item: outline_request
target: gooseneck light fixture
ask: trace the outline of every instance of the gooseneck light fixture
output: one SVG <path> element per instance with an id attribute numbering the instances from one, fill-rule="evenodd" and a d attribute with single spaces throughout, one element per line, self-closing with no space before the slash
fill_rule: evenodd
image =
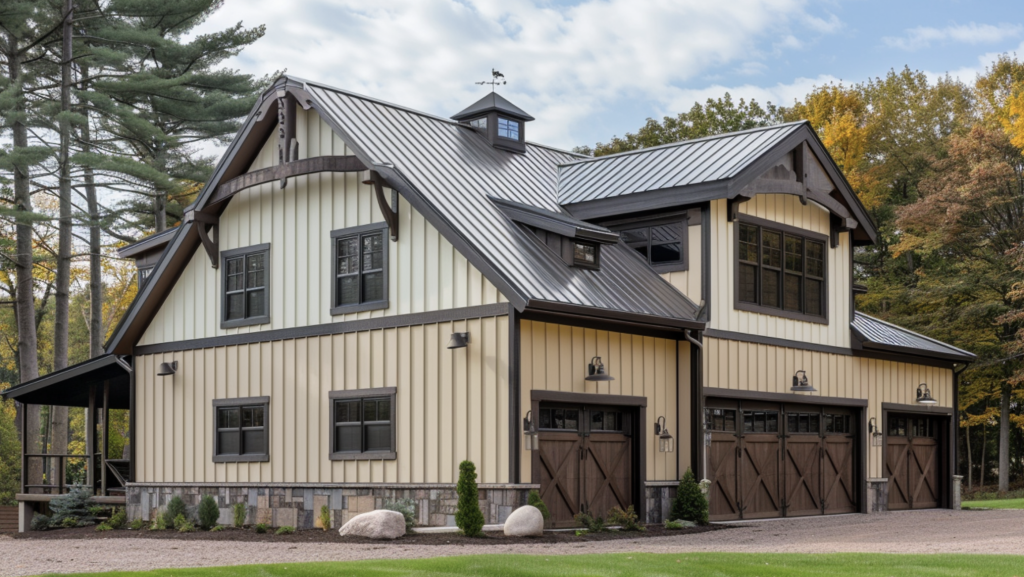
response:
<path id="1" fill-rule="evenodd" d="M 809 382 L 805 370 L 799 370 L 794 374 L 791 389 L 791 391 L 798 392 L 816 392 L 816 390 Z"/>
<path id="2" fill-rule="evenodd" d="M 528 451 L 539 450 L 539 435 L 535 424 L 532 419 L 532 410 L 529 410 L 523 420 L 523 448 Z"/>
<path id="3" fill-rule="evenodd" d="M 930 389 L 926 383 L 920 383 L 917 389 L 916 402 L 921 404 L 934 405 L 938 403 L 936 399 L 932 397 Z"/>
<path id="4" fill-rule="evenodd" d="M 664 416 L 662 416 L 657 418 L 655 425 L 655 433 L 658 437 L 659 441 L 659 452 L 674 452 L 674 439 L 670 434 L 666 425 Z"/>
<path id="5" fill-rule="evenodd" d="M 470 334 L 467 332 L 456 332 L 452 334 L 449 342 L 447 348 L 452 349 L 464 348 L 468 345 L 470 338 Z"/>
<path id="6" fill-rule="evenodd" d="M 615 379 L 607 374 L 607 372 L 600 356 L 594 356 L 588 366 L 588 374 L 585 378 L 586 381 L 611 381 Z"/>

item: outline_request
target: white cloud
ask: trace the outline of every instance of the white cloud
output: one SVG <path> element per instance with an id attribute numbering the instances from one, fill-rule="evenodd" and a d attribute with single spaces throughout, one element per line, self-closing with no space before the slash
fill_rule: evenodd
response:
<path id="1" fill-rule="evenodd" d="M 1001 23 L 997 25 L 971 23 L 964 25 L 954 25 L 943 28 L 923 27 L 918 27 L 906 30 L 904 37 L 885 37 L 881 40 L 888 46 L 905 50 L 912 51 L 929 47 L 932 43 L 953 42 L 971 44 L 993 43 L 1020 36 L 1024 29 L 1021 25 L 1015 24 Z"/>
<path id="2" fill-rule="evenodd" d="M 731 86 L 717 84 L 697 89 L 674 89 L 671 99 L 660 114 L 665 115 L 673 115 L 691 108 L 695 102 L 705 103 L 709 98 L 721 98 L 727 91 L 736 102 L 741 98 L 747 101 L 753 99 L 763 106 L 768 102 L 778 105 L 791 106 L 796 100 L 802 100 L 816 87 L 832 83 L 837 84 L 842 80 L 829 75 L 822 75 L 814 78 L 798 78 L 789 83 L 778 83 L 773 86 L 761 86 L 750 84 Z"/>
<path id="3" fill-rule="evenodd" d="M 622 103 L 649 102 L 649 108 L 673 108 L 684 86 L 727 69 L 756 74 L 772 51 L 800 49 L 814 34 L 829 33 L 842 27 L 837 17 L 820 18 L 807 13 L 808 0 L 733 0 L 725 3 L 702 0 L 584 0 L 575 6 L 556 6 L 545 0 L 304 0 L 230 0 L 202 26 L 201 32 L 222 29 L 244 17 L 246 26 L 266 22 L 268 34 L 231 63 L 244 71 L 260 75 L 279 70 L 447 117 L 476 100 L 484 92 L 472 82 L 486 79 L 492 66 L 503 72 L 509 81 L 501 93 L 539 119 L 530 126 L 529 139 L 567 147 L 594 139 L 587 128 L 595 116 Z M 758 90 L 779 91 L 778 87 Z"/>
<path id="4" fill-rule="evenodd" d="M 934 82 L 947 75 L 954 79 L 958 79 L 967 84 L 972 85 L 979 75 L 985 74 L 986 68 L 992 65 L 1000 55 L 1005 53 L 1020 55 L 1024 54 L 1024 42 L 1021 42 L 1016 48 L 1008 51 L 1000 52 L 989 52 L 982 54 L 977 57 L 977 66 L 966 66 L 951 70 L 943 71 L 924 71 L 930 82 Z"/>

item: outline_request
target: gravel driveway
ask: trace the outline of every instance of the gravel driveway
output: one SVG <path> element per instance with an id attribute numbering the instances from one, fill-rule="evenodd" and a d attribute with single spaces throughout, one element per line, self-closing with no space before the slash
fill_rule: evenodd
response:
<path id="1" fill-rule="evenodd" d="M 298 543 L 194 542 L 153 539 L 43 540 L 0 538 L 0 575 L 29 575 L 57 573 L 292 562 L 426 557 L 492 553 L 567 554 L 624 552 L 676 553 L 681 552 L 793 552 L 816 553 L 843 552 L 1021 554 L 1024 550 L 1024 510 L 959 511 L 933 510 L 872 515 L 853 515 L 737 523 L 727 530 L 682 536 L 553 545 L 455 546 L 387 544 L 349 545 Z"/>

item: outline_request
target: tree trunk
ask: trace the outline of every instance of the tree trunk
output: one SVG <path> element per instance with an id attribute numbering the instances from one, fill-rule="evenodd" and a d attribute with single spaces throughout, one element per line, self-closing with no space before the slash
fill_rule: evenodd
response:
<path id="1" fill-rule="evenodd" d="M 1001 411 L 999 431 L 999 461 L 998 490 L 1005 493 L 1009 488 L 1009 444 L 1010 418 L 1009 420 L 1011 390 L 1009 385 L 1004 383 L 1002 387 L 1002 392 L 1000 406 Z"/>
<path id="2" fill-rule="evenodd" d="M 979 488 L 984 491 L 985 481 L 985 461 L 987 445 L 987 425 L 983 423 L 982 430 L 982 442 L 981 447 L 980 470 L 980 475 Z M 987 402 L 986 404 L 986 413 L 987 411 Z"/>
<path id="3" fill-rule="evenodd" d="M 973 469 L 970 439 L 970 427 L 967 425 L 965 437 L 967 462 L 968 483 L 967 485 L 969 490 L 973 488 Z"/>
<path id="4" fill-rule="evenodd" d="M 155 232 L 158 233 L 164 231 L 167 227 L 166 202 L 166 194 L 162 191 L 157 191 L 154 197 L 154 212 Z"/>
<path id="5" fill-rule="evenodd" d="M 97 193 L 92 166 L 83 166 L 83 179 L 86 193 L 89 216 L 89 263 L 90 279 L 89 284 L 90 306 L 89 331 L 90 341 L 90 357 L 96 357 L 103 354 L 103 339 L 104 335 L 103 322 L 102 264 L 101 259 L 101 226 Z M 81 148 L 84 153 L 91 153 L 91 128 L 89 124 L 89 112 L 86 108 L 81 111 L 86 121 L 82 128 Z M 89 78 L 88 69 L 84 64 L 81 68 L 81 78 Z"/>

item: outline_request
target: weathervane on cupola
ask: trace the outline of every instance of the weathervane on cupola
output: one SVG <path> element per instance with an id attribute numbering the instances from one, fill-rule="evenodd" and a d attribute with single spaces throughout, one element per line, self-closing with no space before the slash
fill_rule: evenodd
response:
<path id="1" fill-rule="evenodd" d="M 492 68 L 492 79 L 475 83 L 476 85 L 491 86 L 491 92 L 451 118 L 459 123 L 475 130 L 483 135 L 493 147 L 509 152 L 526 153 L 525 136 L 525 123 L 534 120 L 534 118 L 495 92 L 495 86 L 507 84 L 504 74 Z"/>
<path id="2" fill-rule="evenodd" d="M 490 85 L 493 93 L 497 85 L 506 85 L 507 83 L 503 74 L 496 70 L 492 68 L 492 79 L 488 81 L 482 81 L 474 83 L 480 85 Z"/>

